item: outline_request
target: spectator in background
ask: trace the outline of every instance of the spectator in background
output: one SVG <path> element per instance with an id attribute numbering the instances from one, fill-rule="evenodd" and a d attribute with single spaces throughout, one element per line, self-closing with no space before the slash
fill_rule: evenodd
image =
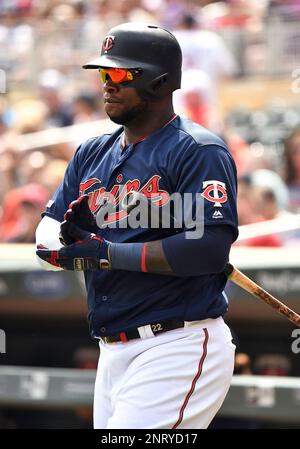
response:
<path id="1" fill-rule="evenodd" d="M 249 174 L 239 178 L 238 183 L 238 201 L 237 199 L 239 225 L 246 225 L 261 222 L 267 219 L 264 213 L 264 205 L 268 211 L 271 208 L 265 205 L 265 197 L 262 195 L 263 191 L 262 187 L 255 184 L 252 174 Z M 266 235 L 246 238 L 241 238 L 234 244 L 237 246 L 253 246 L 276 247 L 282 246 L 283 244 L 281 237 L 275 234 Z M 275 210 L 278 211 L 278 205 Z M 273 196 L 272 198 L 272 206 L 273 204 Z"/>
<path id="2" fill-rule="evenodd" d="M 257 375 L 276 376 L 289 376 L 291 369 L 291 362 L 287 356 L 282 354 L 277 353 L 271 354 L 263 354 L 256 358 L 254 365 L 255 372 Z"/>
<path id="3" fill-rule="evenodd" d="M 45 188 L 37 184 L 29 184 L 9 191 L 4 198 L 2 218 L 0 222 L 0 243 L 33 243 L 35 240 L 35 231 L 40 219 L 45 203 L 49 198 L 49 193 Z"/>
<path id="4" fill-rule="evenodd" d="M 166 28 L 171 30 L 176 28 L 181 24 L 182 18 L 186 13 L 188 8 L 187 7 L 187 2 L 183 0 L 164 0 L 166 1 L 161 1 L 157 4 L 157 8 L 159 12 L 160 20 L 161 24 Z M 144 3 L 150 3 L 149 0 Z"/>
<path id="5" fill-rule="evenodd" d="M 44 169 L 40 173 L 38 180 L 39 184 L 46 188 L 49 194 L 49 198 L 51 198 L 58 187 L 62 181 L 67 167 L 67 161 L 63 159 L 55 158 L 57 159 L 52 159 L 46 163 Z"/>
<path id="6" fill-rule="evenodd" d="M 293 214 L 288 209 L 288 189 L 278 174 L 270 170 L 260 169 L 238 179 L 238 208 L 239 224 L 244 225 L 258 223 L 264 221 L 280 219 L 286 219 L 254 228 L 241 231 L 239 240 L 236 245 L 271 247 L 288 246 L 292 247 L 299 246 L 300 242 L 300 233 L 296 225 L 293 230 Z M 284 229 L 285 223 L 288 223 L 288 227 Z M 271 233 L 266 234 L 267 231 Z"/>
<path id="7" fill-rule="evenodd" d="M 15 187 L 18 182 L 17 168 L 20 161 L 20 156 L 17 150 L 17 146 L 15 148 L 13 139 L 10 139 L 6 136 L 1 138 L 0 143 L 0 203 L 3 198 L 6 192 Z"/>
<path id="8" fill-rule="evenodd" d="M 239 178 L 239 196 L 238 203 L 239 223 L 240 225 L 258 222 L 265 220 L 271 220 L 285 215 L 290 216 L 286 209 L 288 202 L 288 193 L 285 185 L 278 174 L 270 170 L 260 169 Z"/>
<path id="9" fill-rule="evenodd" d="M 268 16 L 274 17 L 275 16 L 279 17 L 284 20 L 288 21 L 295 20 L 299 20 L 300 14 L 300 4 L 299 0 L 270 0 L 268 7 Z"/>
<path id="10" fill-rule="evenodd" d="M 233 53 L 237 64 L 236 75 L 243 76 L 246 72 L 246 68 L 250 65 L 251 69 L 257 70 L 258 66 L 262 64 L 264 50 L 259 44 L 264 25 L 264 18 L 266 11 L 266 2 L 259 0 L 228 0 L 209 4 L 203 8 L 203 16 L 208 29 L 214 30 L 220 34 Z"/>
<path id="11" fill-rule="evenodd" d="M 26 73 L 27 76 L 30 72 L 30 63 L 31 59 L 29 56 L 34 46 L 34 30 L 27 17 L 31 7 L 31 2 L 27 1 L 22 2 L 15 0 L 0 1 L 0 14 L 1 18 L 0 25 L 0 66 L 9 72 L 17 67 L 19 75 Z"/>
<path id="12" fill-rule="evenodd" d="M 300 128 L 296 128 L 289 137 L 285 140 L 284 145 L 284 169 L 283 178 L 287 186 L 289 194 L 289 210 L 300 213 Z"/>
<path id="13" fill-rule="evenodd" d="M 225 122 L 223 124 L 223 128 L 220 133 L 223 139 L 227 145 L 232 155 L 236 165 L 238 177 L 245 175 L 248 171 L 249 167 L 249 164 L 252 159 L 249 145 L 246 140 L 241 137 L 234 129 L 234 128 L 229 125 Z"/>
<path id="14" fill-rule="evenodd" d="M 250 174 L 252 184 L 258 193 L 257 197 L 261 200 L 257 202 L 257 210 L 264 220 L 270 220 L 282 217 L 288 214 L 287 210 L 288 202 L 288 190 L 284 183 L 278 174 L 273 171 L 265 169 L 259 169 Z"/>
<path id="15" fill-rule="evenodd" d="M 252 372 L 251 365 L 251 361 L 249 355 L 245 353 L 236 353 L 235 358 L 234 374 L 237 375 L 249 375 L 253 374 Z"/>
<path id="16" fill-rule="evenodd" d="M 203 8 L 203 13 L 207 21 L 208 26 L 213 29 L 220 29 L 228 27 L 241 28 L 245 29 L 248 25 L 255 11 L 258 6 L 259 2 L 251 0 L 227 0 L 225 1 L 218 1 L 208 5 Z"/>
<path id="17" fill-rule="evenodd" d="M 220 132 L 220 120 L 217 114 L 218 84 L 221 79 L 231 77 L 235 71 L 235 64 L 234 59 L 222 40 L 216 33 L 202 29 L 202 24 L 193 15 L 185 14 L 178 27 L 174 32 L 175 37 L 177 38 L 182 49 L 183 65 L 182 90 L 174 93 L 175 106 L 177 109 L 176 98 L 181 104 L 181 109 L 186 116 L 216 132 Z"/>
<path id="18" fill-rule="evenodd" d="M 188 69 L 196 69 L 201 70 L 206 73 L 214 84 L 224 77 L 228 78 L 234 75 L 236 66 L 232 55 L 225 45 L 222 39 L 216 33 L 203 29 L 202 24 L 194 17 L 190 15 L 184 15 L 180 24 L 174 32 L 175 37 L 177 38 L 182 49 L 183 57 L 183 72 Z"/>
<path id="19" fill-rule="evenodd" d="M 101 113 L 98 111 L 101 111 L 100 96 L 96 97 L 94 93 L 81 93 L 74 99 L 73 106 L 73 120 L 74 124 L 98 120 L 101 118 Z"/>
<path id="20" fill-rule="evenodd" d="M 51 196 L 62 181 L 67 164 L 67 160 L 61 157 L 57 157 L 51 155 L 51 150 L 46 151 L 36 151 L 30 152 L 23 157 L 18 172 L 19 178 L 23 185 L 24 184 L 31 183 L 38 184 L 46 188 Z"/>
<path id="21" fill-rule="evenodd" d="M 212 82 L 207 74 L 201 70 L 193 69 L 188 69 L 182 73 L 182 78 L 181 89 L 174 92 L 173 96 L 175 109 L 177 113 L 181 114 L 207 128 L 212 129 L 214 128 L 214 113 L 215 115 L 213 100 L 214 95 Z"/>
<path id="22" fill-rule="evenodd" d="M 70 105 L 64 103 L 61 99 L 61 93 L 64 87 L 66 81 L 63 75 L 59 71 L 51 69 L 47 69 L 40 74 L 39 82 L 40 94 L 40 98 L 47 107 L 48 111 L 45 121 L 45 128 L 68 126 L 73 123 L 73 117 Z"/>
<path id="23" fill-rule="evenodd" d="M 23 134 L 35 132 L 42 130 L 44 128 L 47 121 L 48 108 L 43 101 L 29 98 L 22 100 L 18 101 L 13 107 L 14 119 L 12 123 L 14 130 L 19 134 Z"/>
<path id="24" fill-rule="evenodd" d="M 44 170 L 45 170 L 50 160 L 50 156 L 48 151 L 29 151 L 25 153 L 20 161 L 20 165 L 17 171 L 19 182 L 22 185 L 32 183 L 36 183 L 40 184 L 40 180 L 45 178 Z"/>
<path id="25" fill-rule="evenodd" d="M 7 125 L 4 115 L 2 117 L 0 114 L 0 136 L 2 136 L 7 130 Z"/>
<path id="26" fill-rule="evenodd" d="M 271 188 L 264 186 L 260 186 L 262 187 L 258 187 L 258 197 L 259 195 L 258 209 L 261 213 L 262 217 L 266 220 L 270 220 L 275 219 L 279 217 L 282 211 L 278 208 L 278 204 L 275 192 Z"/>
<path id="27" fill-rule="evenodd" d="M 261 221 L 264 219 L 258 214 L 256 204 L 256 199 L 253 186 L 251 179 L 251 175 L 248 174 L 243 176 L 238 179 L 238 202 L 237 200 L 238 208 L 238 216 L 239 226 L 244 225 Z"/>
<path id="28" fill-rule="evenodd" d="M 115 19 L 117 24 L 124 22 L 140 22 L 151 23 L 155 22 L 153 14 L 145 9 L 141 4 L 141 0 L 110 0 L 110 4 L 112 5 L 113 13 L 116 15 Z"/>

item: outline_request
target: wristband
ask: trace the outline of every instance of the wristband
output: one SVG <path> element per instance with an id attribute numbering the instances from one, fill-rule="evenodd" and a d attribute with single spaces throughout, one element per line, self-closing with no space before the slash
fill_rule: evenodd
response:
<path id="1" fill-rule="evenodd" d="M 145 250 L 146 244 L 142 243 L 111 243 L 109 250 L 109 257 L 112 269 L 117 269 L 131 271 L 139 271 L 146 272 L 145 256 L 146 256 Z"/>

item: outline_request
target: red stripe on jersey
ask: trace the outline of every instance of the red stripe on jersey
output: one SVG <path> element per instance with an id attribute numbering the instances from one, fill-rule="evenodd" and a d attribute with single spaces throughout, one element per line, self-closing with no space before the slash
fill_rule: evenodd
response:
<path id="1" fill-rule="evenodd" d="M 195 389 L 196 383 L 197 381 L 200 377 L 202 372 L 203 364 L 207 354 L 207 345 L 209 336 L 208 332 L 206 328 L 203 329 L 205 336 L 205 338 L 203 344 L 202 355 L 199 362 L 198 367 L 197 373 L 193 379 L 190 389 L 184 400 L 183 404 L 180 409 L 179 416 L 177 421 L 172 428 L 175 429 L 179 426 L 182 421 L 184 412 L 189 400 Z"/>
<path id="2" fill-rule="evenodd" d="M 146 243 L 143 243 L 141 259 L 141 271 L 143 272 L 147 272 L 146 261 Z"/>

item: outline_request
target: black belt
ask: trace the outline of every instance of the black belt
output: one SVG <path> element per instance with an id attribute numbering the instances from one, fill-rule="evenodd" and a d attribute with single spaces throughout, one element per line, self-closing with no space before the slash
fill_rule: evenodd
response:
<path id="1" fill-rule="evenodd" d="M 124 343 L 130 340 L 141 338 L 143 338 L 139 333 L 138 329 L 134 329 L 114 335 L 101 337 L 101 338 L 105 343 L 124 342 Z M 171 330 L 184 327 L 184 321 L 167 320 L 169 321 L 162 321 L 155 323 L 150 324 L 152 331 L 154 335 L 165 332 Z M 143 327 L 145 326 L 140 326 Z"/>

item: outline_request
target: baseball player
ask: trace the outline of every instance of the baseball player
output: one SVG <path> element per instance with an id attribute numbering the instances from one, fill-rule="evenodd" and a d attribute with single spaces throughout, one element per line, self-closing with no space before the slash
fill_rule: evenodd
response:
<path id="1" fill-rule="evenodd" d="M 36 233 L 38 257 L 45 266 L 59 269 L 84 271 L 88 301 L 88 316 L 91 335 L 99 340 L 100 356 L 94 395 L 94 427 L 104 429 L 170 429 L 207 428 L 222 404 L 230 385 L 234 363 L 234 348 L 230 331 L 223 319 L 228 307 L 224 289 L 227 279 L 223 272 L 232 243 L 237 237 L 236 184 L 236 169 L 230 153 L 221 139 L 200 126 L 175 114 L 172 105 L 172 92 L 180 87 L 181 73 L 181 50 L 177 41 L 169 31 L 155 25 L 128 23 L 114 27 L 103 40 L 100 57 L 87 64 L 83 68 L 98 70 L 103 86 L 105 111 L 111 120 L 120 125 L 115 132 L 90 139 L 79 146 L 66 171 L 64 180 L 47 206 Z M 107 201 L 118 206 L 129 191 L 140 192 L 161 208 L 169 201 L 172 194 L 191 194 L 193 218 L 198 197 L 204 203 L 203 236 L 190 239 L 191 228 L 165 230 L 157 227 L 107 226 L 122 222 L 127 212 L 121 209 L 106 213 L 103 227 L 97 219 Z"/>

